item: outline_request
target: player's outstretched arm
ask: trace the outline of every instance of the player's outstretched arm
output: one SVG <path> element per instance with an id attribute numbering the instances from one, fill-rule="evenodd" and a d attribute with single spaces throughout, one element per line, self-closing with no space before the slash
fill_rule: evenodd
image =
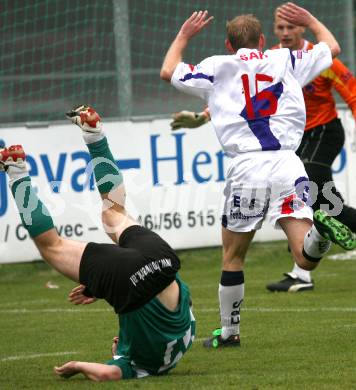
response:
<path id="1" fill-rule="evenodd" d="M 201 126 L 209 121 L 210 121 L 210 113 L 207 107 L 205 110 L 199 113 L 187 111 L 184 110 L 173 114 L 172 116 L 173 120 L 170 124 L 172 131 L 177 130 L 181 128 L 196 128 Z"/>
<path id="2" fill-rule="evenodd" d="M 118 380 L 122 379 L 122 372 L 120 368 L 116 366 L 112 365 L 108 365 L 99 363 L 95 363 L 75 361 L 71 361 L 66 363 L 59 367 L 53 367 L 56 374 L 64 378 L 69 378 L 77 374 L 81 373 L 91 380 L 98 382 L 101 381 L 111 381 Z"/>
<path id="3" fill-rule="evenodd" d="M 284 4 L 277 9 L 276 16 L 286 20 L 290 23 L 296 25 L 305 27 L 310 29 L 313 34 L 318 42 L 325 42 L 329 46 L 331 51 L 332 57 L 335 57 L 340 54 L 341 50 L 339 44 L 334 36 L 325 25 L 321 23 L 318 19 L 305 9 L 291 2 L 287 2 L 289 3 Z"/>
<path id="4" fill-rule="evenodd" d="M 162 65 L 160 73 L 160 77 L 169 83 L 176 67 L 182 60 L 183 53 L 189 42 L 192 37 L 196 35 L 205 27 L 210 23 L 213 18 L 212 16 L 208 17 L 208 11 L 196 11 L 184 22 L 177 35 L 167 52 Z"/>

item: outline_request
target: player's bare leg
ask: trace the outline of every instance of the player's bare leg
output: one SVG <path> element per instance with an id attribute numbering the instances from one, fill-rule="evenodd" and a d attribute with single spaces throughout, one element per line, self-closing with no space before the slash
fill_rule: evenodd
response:
<path id="1" fill-rule="evenodd" d="M 55 228 L 51 217 L 48 211 L 41 201 L 32 187 L 25 161 L 26 156 L 21 145 L 14 145 L 0 151 L 0 169 L 5 170 L 9 177 L 9 184 L 17 205 L 22 222 L 45 260 L 58 271 L 69 278 L 75 281 L 79 281 L 79 265 L 86 243 L 64 239 L 59 236 Z"/>
<path id="2" fill-rule="evenodd" d="M 312 262 L 306 259 L 303 254 L 304 239 L 307 234 L 312 226 L 312 221 L 308 219 L 297 219 L 290 217 L 285 217 L 287 218 L 282 218 L 278 221 L 286 235 L 288 240 L 289 247 L 291 251 L 293 257 L 300 268 L 307 270 L 312 270 L 317 266 L 317 262 Z M 330 248 L 330 244 L 325 244 Z"/>
<path id="3" fill-rule="evenodd" d="M 213 332 L 213 337 L 204 341 L 204 346 L 208 348 L 216 348 L 234 346 L 240 346 L 239 332 L 240 316 L 240 311 L 244 296 L 244 277 L 243 270 L 245 257 L 251 241 L 256 231 L 246 232 L 234 232 L 222 227 L 223 257 L 222 272 L 219 287 L 220 314 L 221 320 L 221 329 L 218 329 Z"/>
<path id="4" fill-rule="evenodd" d="M 101 381 L 120 380 L 122 377 L 122 372 L 120 368 L 116 366 L 112 365 L 108 365 L 99 363 L 83 362 L 77 361 L 70 361 L 58 367 L 53 367 L 56 374 L 64 378 L 69 378 L 79 373 L 83 374 L 88 378 L 92 380 L 97 382 Z"/>
<path id="5" fill-rule="evenodd" d="M 112 155 L 104 133 L 102 129 L 101 119 L 99 115 L 93 108 L 86 105 L 82 105 L 74 108 L 66 114 L 68 119 L 81 128 L 84 140 L 87 145 L 91 156 L 95 178 L 100 195 L 103 201 L 102 220 L 105 231 L 114 242 L 117 243 L 122 232 L 128 227 L 137 224 L 135 220 L 129 216 L 125 208 L 125 203 L 126 193 L 122 175 Z"/>
<path id="6" fill-rule="evenodd" d="M 250 244 L 255 234 L 255 231 L 245 232 L 236 232 L 229 230 L 225 228 L 222 228 L 223 257 L 223 263 L 222 268 L 226 271 L 242 271 L 243 269 L 245 257 Z"/>
<path id="7" fill-rule="evenodd" d="M 70 279 L 76 282 L 79 282 L 79 267 L 82 256 L 87 243 L 83 242 L 65 239 L 59 236 L 56 229 L 52 229 L 32 239 L 39 250 L 43 259 L 59 272 Z"/>
<path id="8" fill-rule="evenodd" d="M 93 108 L 86 105 L 82 105 L 75 108 L 66 114 L 69 119 L 75 124 L 81 128 L 84 140 L 91 155 L 95 178 L 99 192 L 103 202 L 102 219 L 104 229 L 113 242 L 118 243 L 121 233 L 130 226 L 139 224 L 133 218 L 129 216 L 125 208 L 126 193 L 122 175 L 111 152 L 106 138 L 102 128 L 101 119 L 99 115 Z M 179 299 L 179 289 L 178 284 L 174 281 L 156 297 L 168 308 L 173 310 L 177 307 Z"/>
<path id="9" fill-rule="evenodd" d="M 289 245 L 293 255 L 297 263 L 302 269 L 309 270 L 316 268 L 320 260 L 329 251 L 332 241 L 346 250 L 351 250 L 356 248 L 356 238 L 352 231 L 345 225 L 331 217 L 321 210 L 317 210 L 314 214 L 314 224 L 308 219 L 299 220 L 291 217 L 278 219 L 280 224 L 287 236 Z"/>

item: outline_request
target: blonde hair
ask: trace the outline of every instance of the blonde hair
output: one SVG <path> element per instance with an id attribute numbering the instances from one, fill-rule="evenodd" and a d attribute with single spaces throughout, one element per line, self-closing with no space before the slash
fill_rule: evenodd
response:
<path id="1" fill-rule="evenodd" d="M 252 14 L 247 14 L 243 15 L 240 15 L 231 20 L 226 23 L 227 38 L 231 45 L 234 50 L 236 51 L 241 48 L 257 48 L 258 46 L 260 37 L 262 33 L 262 29 L 260 21 Z"/>

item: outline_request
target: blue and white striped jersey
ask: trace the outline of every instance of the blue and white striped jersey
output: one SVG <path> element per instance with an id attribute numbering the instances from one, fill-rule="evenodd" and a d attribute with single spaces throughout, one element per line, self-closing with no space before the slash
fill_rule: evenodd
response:
<path id="1" fill-rule="evenodd" d="M 300 143 L 305 125 L 305 106 L 301 87 L 305 85 L 331 65 L 332 61 L 331 52 L 328 46 L 321 42 L 308 51 L 299 50 L 292 53 L 289 49 L 279 49 L 260 52 L 256 49 L 240 49 L 233 55 L 214 56 L 207 58 L 197 65 L 180 63 L 175 70 L 171 82 L 177 89 L 204 99 L 209 106 L 212 122 L 219 140 L 226 154 L 232 158 L 243 152 L 273 150 L 296 150 Z"/>

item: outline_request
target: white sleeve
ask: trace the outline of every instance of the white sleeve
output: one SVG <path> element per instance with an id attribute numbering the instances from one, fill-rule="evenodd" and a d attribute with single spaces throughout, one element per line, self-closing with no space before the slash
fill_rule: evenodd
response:
<path id="1" fill-rule="evenodd" d="M 214 79 L 214 60 L 212 56 L 204 60 L 200 63 L 196 65 L 192 65 L 181 62 L 177 66 L 171 79 L 171 84 L 179 90 L 181 91 L 201 98 L 207 100 L 210 93 L 213 89 Z"/>
<path id="2" fill-rule="evenodd" d="M 313 46 L 313 48 L 307 51 L 302 50 L 298 50 L 291 52 L 291 60 L 292 72 L 294 76 L 299 82 L 302 87 L 307 84 L 315 78 L 324 70 L 328 68 L 332 65 L 332 58 L 331 51 L 328 45 L 323 42 L 321 42 Z"/>

